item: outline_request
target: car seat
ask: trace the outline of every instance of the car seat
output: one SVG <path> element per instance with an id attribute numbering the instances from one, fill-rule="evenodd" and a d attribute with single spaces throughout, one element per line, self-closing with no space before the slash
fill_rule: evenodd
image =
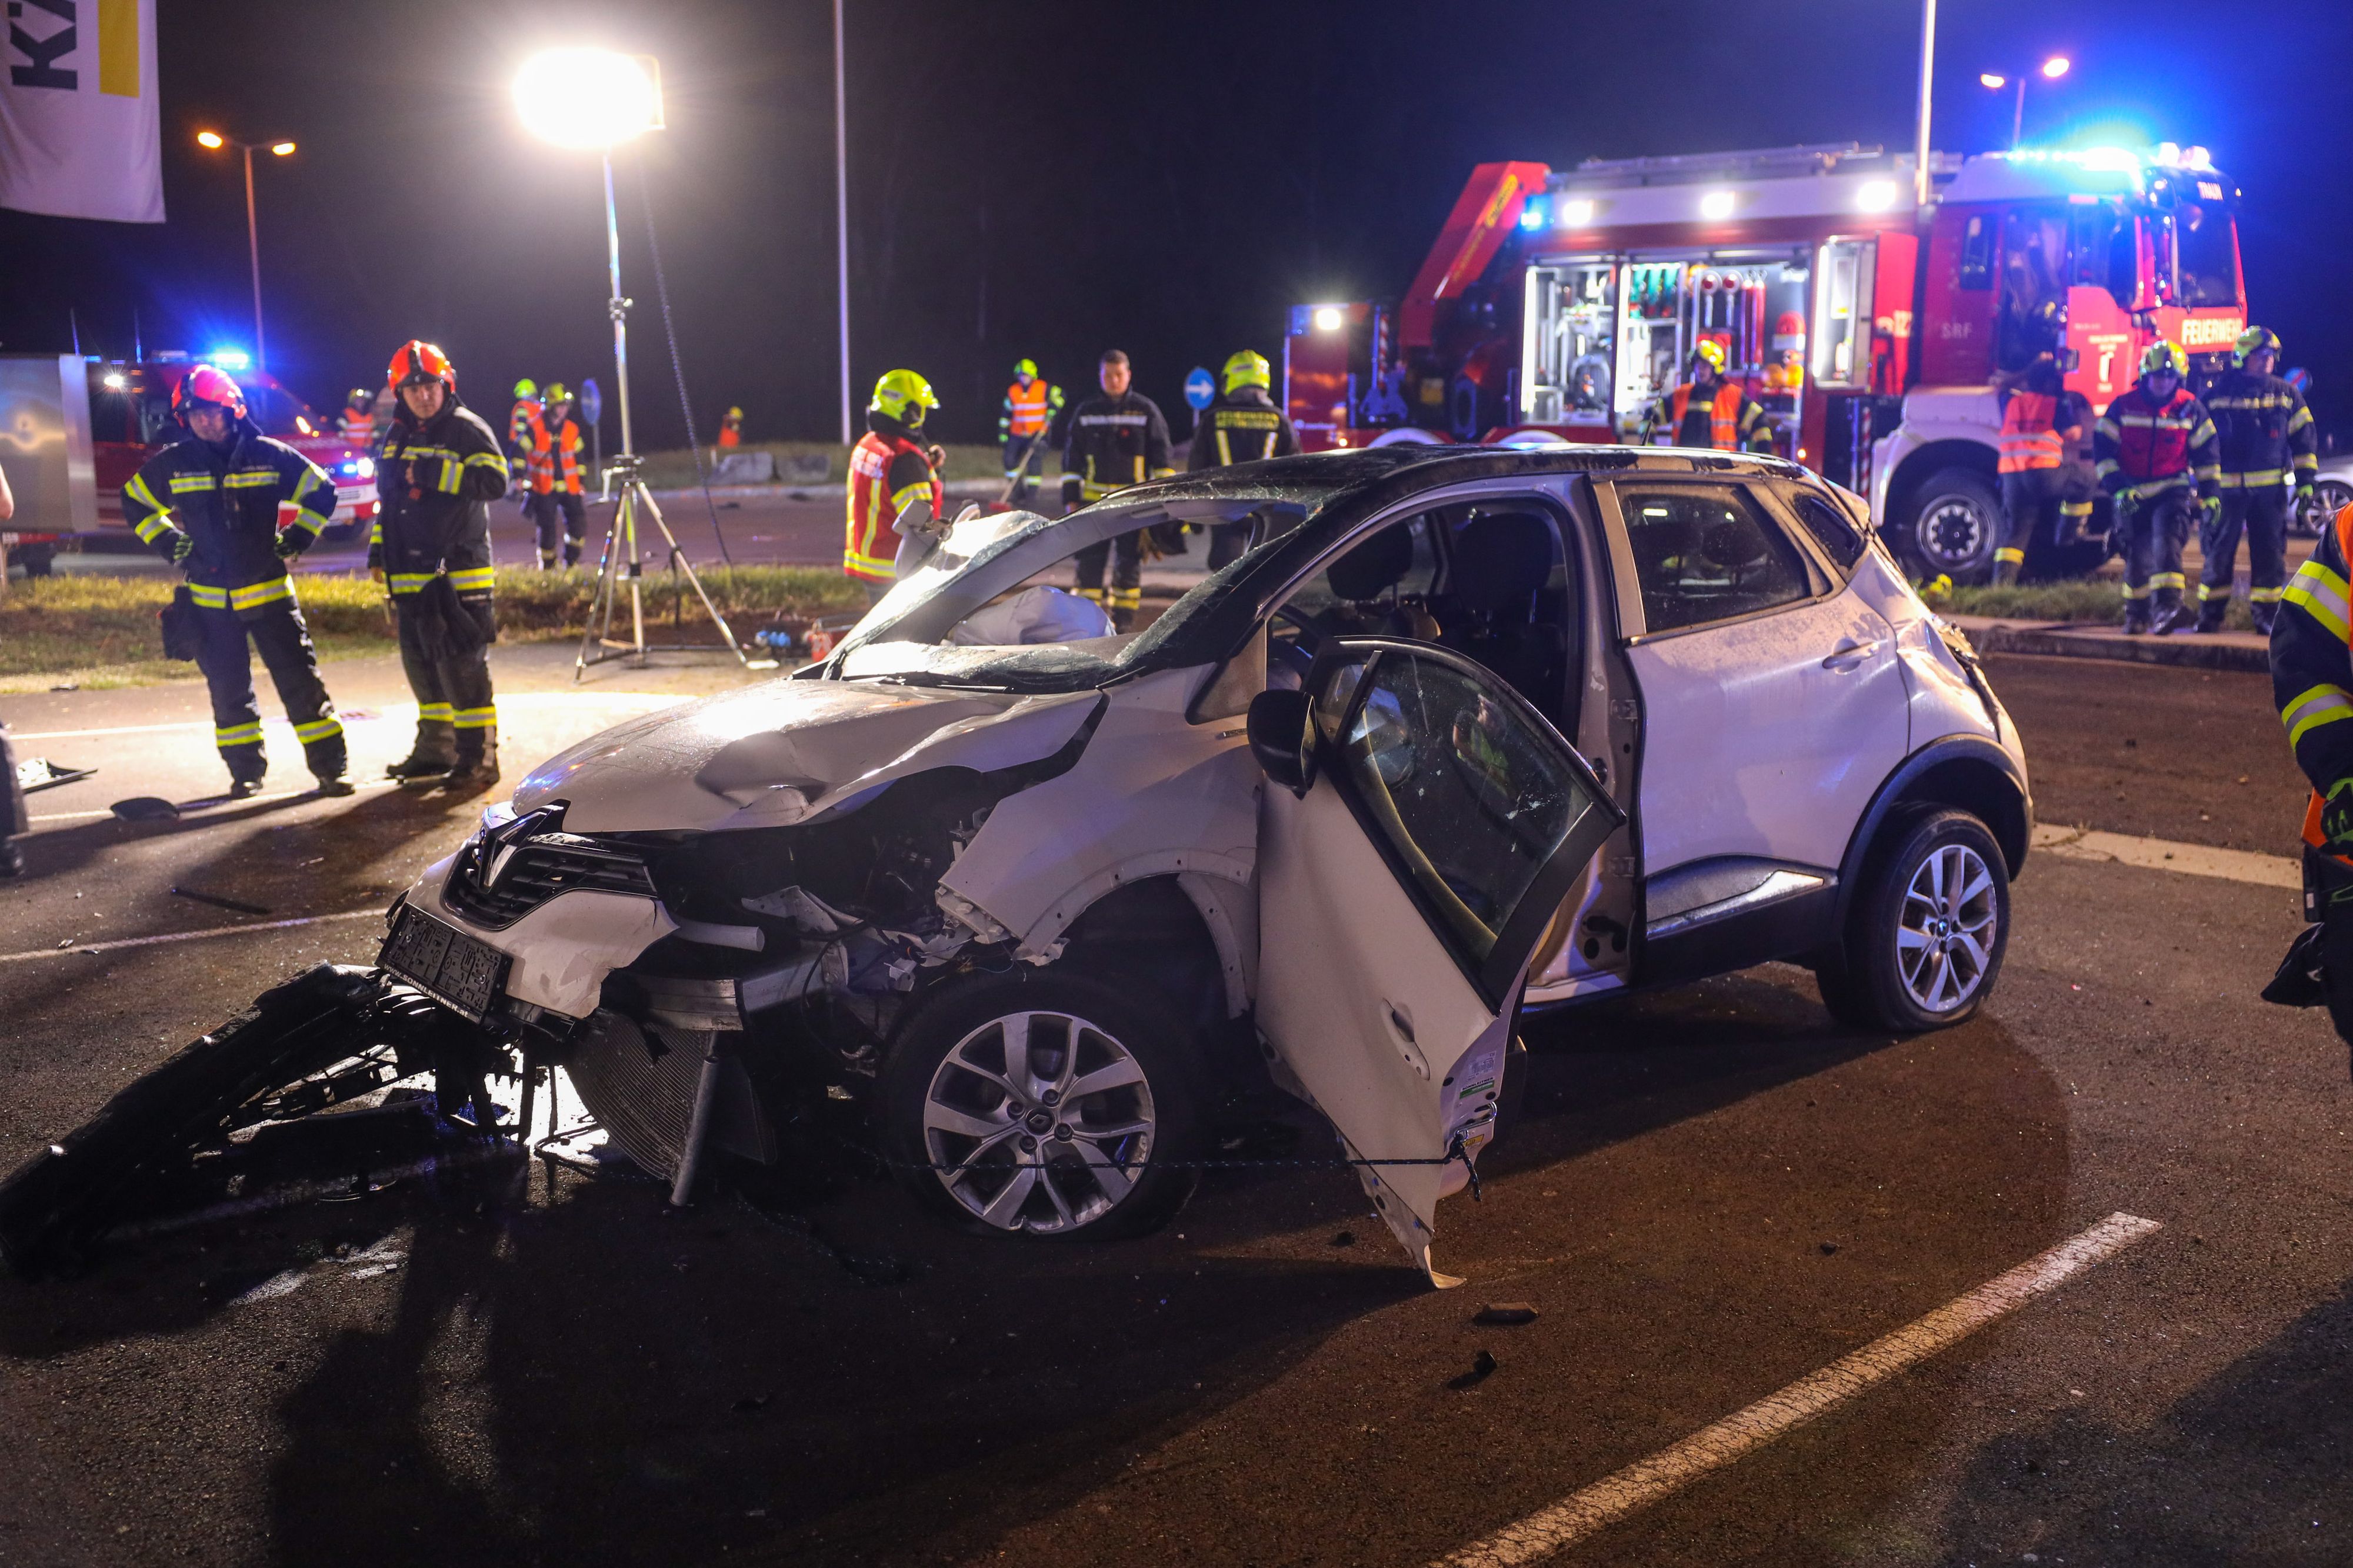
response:
<path id="1" fill-rule="evenodd" d="M 1455 535 L 1444 629 L 1438 641 L 1494 671 L 1557 726 L 1564 721 L 1568 637 L 1556 605 L 1541 603 L 1556 561 L 1555 534 L 1547 518 L 1532 510 L 1474 514 Z"/>
<path id="2" fill-rule="evenodd" d="M 1409 526 L 1390 526 L 1377 531 L 1329 563 L 1325 574 L 1335 602 L 1314 618 L 1316 631 L 1327 636 L 1374 635 L 1411 635 L 1394 600 L 1382 604 L 1413 567 L 1414 540 Z"/>

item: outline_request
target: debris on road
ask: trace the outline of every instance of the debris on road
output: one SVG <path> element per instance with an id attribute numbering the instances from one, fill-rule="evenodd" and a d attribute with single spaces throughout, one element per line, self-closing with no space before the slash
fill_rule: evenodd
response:
<path id="1" fill-rule="evenodd" d="M 155 796 L 129 797 L 112 804 L 111 810 L 119 819 L 131 822 L 177 820 L 181 814 L 179 808 L 171 802 Z"/>
<path id="2" fill-rule="evenodd" d="M 1486 1304 L 1472 1319 L 1473 1323 L 1498 1326 L 1521 1326 L 1535 1321 L 1540 1314 L 1534 1303 L 1520 1301 Z"/>
<path id="3" fill-rule="evenodd" d="M 226 897 L 174 885 L 168 889 L 170 895 L 232 911 L 259 916 L 267 915 L 272 912 L 269 908 Z"/>

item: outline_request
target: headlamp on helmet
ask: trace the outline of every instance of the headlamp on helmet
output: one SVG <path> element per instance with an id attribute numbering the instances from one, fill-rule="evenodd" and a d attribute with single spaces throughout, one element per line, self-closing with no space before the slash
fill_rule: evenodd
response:
<path id="1" fill-rule="evenodd" d="M 2255 353 L 2270 351 L 2276 355 L 2284 351 L 2281 340 L 2269 330 L 2251 324 L 2237 338 L 2233 350 L 2233 364 L 2242 369 Z"/>
<path id="2" fill-rule="evenodd" d="M 1727 364 L 1726 354 L 1722 345 L 1712 340 L 1703 339 L 1694 345 L 1692 357 L 1705 362 L 1718 374 L 1724 374 Z"/>
<path id="3" fill-rule="evenodd" d="M 2189 368 L 2187 354 L 2179 346 L 2167 341 L 2161 340 L 2153 343 L 2145 351 L 2140 366 L 2140 374 L 2143 377 L 2168 374 L 2186 378 Z"/>

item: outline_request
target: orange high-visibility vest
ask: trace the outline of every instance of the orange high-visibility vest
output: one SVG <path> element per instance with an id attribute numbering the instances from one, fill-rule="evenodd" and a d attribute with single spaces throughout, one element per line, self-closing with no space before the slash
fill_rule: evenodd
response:
<path id="1" fill-rule="evenodd" d="M 1039 435 L 1047 429 L 1050 421 L 1049 395 L 1050 389 L 1043 376 L 1034 377 L 1026 390 L 1017 382 L 1008 386 L 1006 400 L 1010 412 L 1008 428 L 1010 435 L 1017 437 Z"/>
<path id="2" fill-rule="evenodd" d="M 1745 395 L 1743 386 L 1719 376 L 1717 389 L 1710 403 L 1711 446 L 1715 449 L 1730 451 L 1738 449 L 1738 412 Z M 1688 383 L 1676 386 L 1670 398 L 1671 433 L 1680 435 L 1694 387 Z"/>
<path id="3" fill-rule="evenodd" d="M 2055 426 L 2058 400 L 2055 396 L 2021 391 L 2011 393 L 1998 439 L 1998 472 L 2005 473 L 2059 468 L 2063 457 L 2063 444 Z"/>
<path id="4" fill-rule="evenodd" d="M 895 496 L 890 489 L 890 470 L 899 458 L 912 454 L 929 462 L 923 447 L 918 443 L 870 431 L 857 444 L 851 454 L 842 571 L 849 575 L 884 583 L 894 581 L 898 537 L 889 531 L 898 513 L 919 488 L 910 484 Z M 935 521 L 944 514 L 944 490 L 938 473 L 929 471 L 928 487 L 933 516 Z"/>
<path id="5" fill-rule="evenodd" d="M 526 426 L 526 459 L 529 482 L 533 493 L 543 495 L 557 491 L 577 495 L 582 491 L 579 459 L 583 440 L 579 426 L 567 417 L 554 432 L 547 428 L 543 409 L 530 416 Z"/>

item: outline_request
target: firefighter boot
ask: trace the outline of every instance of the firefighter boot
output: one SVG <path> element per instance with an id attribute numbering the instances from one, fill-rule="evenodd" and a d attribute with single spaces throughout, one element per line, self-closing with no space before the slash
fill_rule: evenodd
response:
<path id="1" fill-rule="evenodd" d="M 2148 630 L 2152 635 L 2160 636 L 2191 629 L 2192 612 L 2182 603 L 2180 590 L 2172 588 L 2158 589 L 2152 596 L 2152 605 Z"/>
<path id="2" fill-rule="evenodd" d="M 2150 629 L 2148 601 L 2145 598 L 2127 599 L 2124 625 L 2125 634 L 2128 636 L 2146 635 Z"/>
<path id="3" fill-rule="evenodd" d="M 386 768 L 386 777 L 409 784 L 425 784 L 436 782 L 450 771 L 455 760 L 455 739 L 453 726 L 447 721 L 421 721 L 410 755 Z"/>
<path id="4" fill-rule="evenodd" d="M 2006 552 L 1998 556 L 1993 567 L 1990 581 L 1992 585 L 1999 587 L 2013 585 L 2018 582 L 2020 572 L 2020 562 L 2006 558 Z"/>
<path id="5" fill-rule="evenodd" d="M 2272 635 L 2276 610 L 2276 604 L 2270 602 L 2258 601 L 2250 605 L 2250 613 L 2256 631 L 2266 638 Z"/>
<path id="6" fill-rule="evenodd" d="M 2200 600 L 2195 631 L 2201 635 L 2211 635 L 2222 631 L 2229 603 L 2229 598 L 2206 598 Z"/>
<path id="7" fill-rule="evenodd" d="M 447 775 L 439 780 L 438 793 L 452 796 L 470 796 L 483 793 L 500 780 L 495 731 L 486 730 L 470 730 L 461 732 L 457 742 L 455 760 Z"/>

